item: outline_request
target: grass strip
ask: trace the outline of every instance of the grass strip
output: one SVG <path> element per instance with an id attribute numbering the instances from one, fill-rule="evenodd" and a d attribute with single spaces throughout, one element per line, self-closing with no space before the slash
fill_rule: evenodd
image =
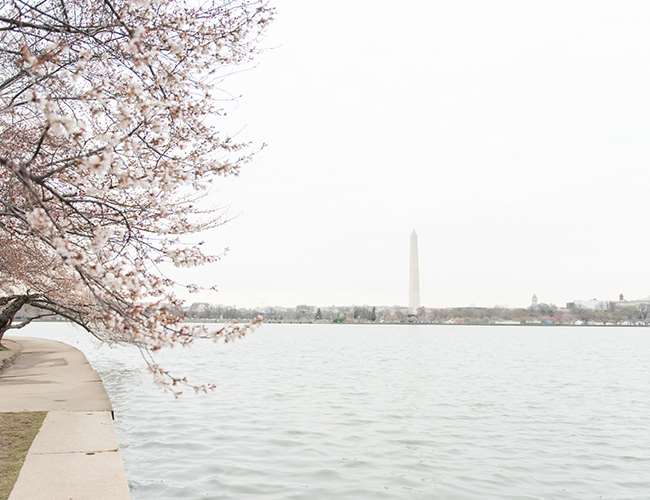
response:
<path id="1" fill-rule="evenodd" d="M 0 413 L 0 500 L 7 500 L 17 478 L 28 451 L 45 418 L 46 412 L 24 412 L 22 413 Z"/>

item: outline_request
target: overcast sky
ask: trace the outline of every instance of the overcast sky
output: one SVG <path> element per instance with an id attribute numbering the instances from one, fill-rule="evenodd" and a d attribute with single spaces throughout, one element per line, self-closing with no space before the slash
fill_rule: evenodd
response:
<path id="1" fill-rule="evenodd" d="M 230 255 L 220 263 L 187 274 L 188 279 L 218 285 L 222 291 L 209 301 L 238 305 L 355 304 L 406 304 L 408 287 L 408 241 L 413 227 L 419 234 L 422 303 L 426 306 L 481 305 L 527 306 L 534 292 L 541 301 L 559 304 L 576 299 L 650 296 L 649 234 L 650 140 L 650 3 L 642 1 L 549 0 L 542 2 L 511 0 L 400 1 L 276 0 L 278 13 L 256 68 L 225 82 L 230 91 L 244 96 L 232 114 L 233 129 L 246 125 L 243 135 L 270 144 L 234 182 L 224 182 L 214 196 L 214 203 L 227 204 L 237 219 L 207 237 L 215 250 L 230 246 Z"/>

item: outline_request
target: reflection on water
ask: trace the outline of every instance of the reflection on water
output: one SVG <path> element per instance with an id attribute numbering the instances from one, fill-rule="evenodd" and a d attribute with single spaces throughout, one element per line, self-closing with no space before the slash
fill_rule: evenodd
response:
<path id="1" fill-rule="evenodd" d="M 266 325 L 248 339 L 225 347 L 206 342 L 160 355 L 162 365 L 203 382 L 217 382 L 219 390 L 207 397 L 188 394 L 176 401 L 153 385 L 136 350 L 100 347 L 69 325 L 40 323 L 29 327 L 28 334 L 58 338 L 81 348 L 101 375 L 114 404 L 127 472 L 134 499 L 471 499 L 613 499 L 650 498 L 650 333 L 646 329 L 320 325 Z"/>

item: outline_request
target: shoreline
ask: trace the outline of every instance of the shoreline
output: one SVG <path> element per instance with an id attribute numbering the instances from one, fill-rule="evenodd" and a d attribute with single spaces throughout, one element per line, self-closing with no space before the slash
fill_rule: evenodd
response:
<path id="1" fill-rule="evenodd" d="M 483 322 L 452 323 L 434 322 L 352 322 L 310 321 L 268 320 L 263 320 L 261 324 L 292 324 L 315 325 L 357 325 L 376 326 L 389 325 L 394 326 L 398 325 L 417 326 L 478 326 L 501 327 L 577 327 L 622 328 L 646 328 L 650 327 L 650 322 L 647 324 L 584 324 L 562 323 L 543 324 L 541 323 L 505 323 Z M 247 319 L 207 319 L 188 318 L 183 323 L 198 324 L 215 324 L 238 323 L 246 323 L 254 320 L 253 318 Z M 74 324 L 68 321 L 58 320 L 37 320 L 32 323 L 63 323 Z"/>

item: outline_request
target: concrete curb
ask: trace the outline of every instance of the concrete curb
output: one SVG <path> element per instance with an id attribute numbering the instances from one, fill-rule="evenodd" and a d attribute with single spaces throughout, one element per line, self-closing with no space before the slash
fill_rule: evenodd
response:
<path id="1" fill-rule="evenodd" d="M 13 338 L 14 343 L 20 344 L 22 352 L 13 365 L 0 374 L 0 412 L 41 411 L 48 412 L 27 454 L 25 461 L 8 500 L 130 500 L 130 495 L 112 419 L 112 406 L 100 378 L 80 351 L 64 343 L 37 338 Z"/>

